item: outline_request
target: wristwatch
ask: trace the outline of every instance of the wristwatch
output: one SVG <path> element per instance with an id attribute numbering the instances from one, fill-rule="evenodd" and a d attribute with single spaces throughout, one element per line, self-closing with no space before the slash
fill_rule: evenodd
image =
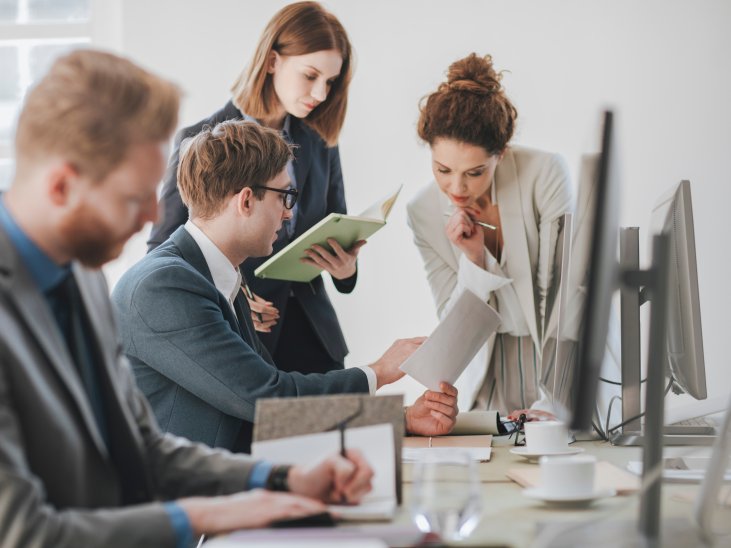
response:
<path id="1" fill-rule="evenodd" d="M 266 481 L 265 487 L 267 490 L 285 492 L 289 491 L 288 476 L 291 466 L 289 465 L 274 465 L 272 468 Z"/>

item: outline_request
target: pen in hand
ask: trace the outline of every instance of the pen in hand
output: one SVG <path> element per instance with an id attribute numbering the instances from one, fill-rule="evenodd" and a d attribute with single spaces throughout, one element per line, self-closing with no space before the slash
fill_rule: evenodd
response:
<path id="1" fill-rule="evenodd" d="M 497 230 L 497 226 L 484 222 L 477 220 L 474 219 L 470 217 L 470 220 L 474 223 L 484 228 L 486 228 L 492 230 Z M 443 213 L 445 217 L 451 217 L 451 214 L 447 213 Z"/>
<path id="2" fill-rule="evenodd" d="M 251 301 L 255 301 L 253 294 L 250 289 L 246 283 L 242 283 L 242 288 L 246 297 Z M 263 319 L 261 313 L 257 312 L 254 312 L 260 323 L 263 323 Z"/>
<path id="3" fill-rule="evenodd" d="M 339 435 L 340 439 L 340 453 L 341 457 L 347 459 L 345 443 L 345 439 L 346 421 L 343 421 L 338 424 Z M 348 504 L 347 499 L 344 493 L 341 493 L 340 504 Z"/>

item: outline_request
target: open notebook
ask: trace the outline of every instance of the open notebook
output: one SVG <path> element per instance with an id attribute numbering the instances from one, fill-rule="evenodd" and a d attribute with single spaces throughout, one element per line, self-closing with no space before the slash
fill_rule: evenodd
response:
<path id="1" fill-rule="evenodd" d="M 346 520 L 364 521 L 389 519 L 393 517 L 397 506 L 396 491 L 396 472 L 393 457 L 395 451 L 392 424 L 379 424 L 370 426 L 350 428 L 345 431 L 345 447 L 359 450 L 373 469 L 372 490 L 358 506 L 330 505 L 330 511 Z M 256 459 L 263 459 L 274 463 L 296 465 L 310 466 L 340 451 L 340 437 L 338 431 L 331 431 L 263 441 L 255 441 L 252 445 L 252 456 Z"/>
<path id="2" fill-rule="evenodd" d="M 401 185 L 395 192 L 373 204 L 359 215 L 355 216 L 337 213 L 331 213 L 257 268 L 254 273 L 258 277 L 303 282 L 308 282 L 318 276 L 322 270 L 319 266 L 302 263 L 301 259 L 306 257 L 304 252 L 316 244 L 332 251 L 331 247 L 326 241 L 332 237 L 347 251 L 357 240 L 364 240 L 383 227 L 401 190 Z"/>

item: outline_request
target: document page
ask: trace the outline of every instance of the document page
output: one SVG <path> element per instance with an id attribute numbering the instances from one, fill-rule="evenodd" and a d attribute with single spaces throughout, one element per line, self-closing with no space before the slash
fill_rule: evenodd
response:
<path id="1" fill-rule="evenodd" d="M 464 370 L 492 333 L 496 331 L 501 321 L 499 314 L 491 307 L 469 290 L 464 290 L 457 300 L 455 304 L 425 342 L 400 366 L 401 370 L 431 390 L 439 391 L 439 383 L 443 381 L 454 384 Z"/>
<path id="2" fill-rule="evenodd" d="M 379 200 L 357 216 L 359 217 L 376 219 L 386 221 L 395 202 L 403 186 L 401 184 L 396 191 L 388 196 Z"/>

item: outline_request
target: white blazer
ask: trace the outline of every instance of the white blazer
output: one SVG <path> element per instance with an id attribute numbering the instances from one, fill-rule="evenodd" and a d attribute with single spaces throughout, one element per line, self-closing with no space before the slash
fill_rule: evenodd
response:
<path id="1" fill-rule="evenodd" d="M 545 318 L 545 302 L 550 286 L 558 218 L 571 210 L 572 201 L 569 174 L 564 161 L 557 155 L 512 145 L 506 151 L 495 172 L 494 182 L 503 230 L 505 261 L 527 325 L 536 347 L 540 352 Z M 433 180 L 421 190 L 407 206 L 409 225 L 413 231 L 415 243 L 421 254 L 439 318 L 443 317 L 451 306 L 451 302 L 466 287 L 485 300 L 489 299 L 490 293 L 506 283 L 505 278 L 491 274 L 470 262 L 446 237 L 445 228 L 448 219 L 445 213 L 451 213 L 455 208 Z M 483 382 L 491 356 L 493 338 L 491 338 L 470 364 L 457 382 L 460 410 L 470 409 Z"/>

